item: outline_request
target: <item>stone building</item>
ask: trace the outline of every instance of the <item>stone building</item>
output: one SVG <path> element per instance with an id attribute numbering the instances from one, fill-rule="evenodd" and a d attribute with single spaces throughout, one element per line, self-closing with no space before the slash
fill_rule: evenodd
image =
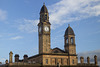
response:
<path id="1" fill-rule="evenodd" d="M 73 30 L 70 26 L 69 24 L 68 27 L 65 31 L 64 36 L 64 50 L 61 49 L 57 47 L 53 49 L 51 49 L 51 40 L 50 42 L 51 38 L 50 40 L 51 36 L 50 38 L 51 30 L 51 23 L 49 21 L 49 14 L 47 9 L 45 5 L 46 4 L 44 4 L 41 9 L 40 12 L 40 20 L 38 24 L 38 30 L 39 46 L 39 54 L 29 57 L 27 56 L 29 55 L 24 55 L 23 58 L 25 58 L 21 60 L 20 61 L 19 56 L 17 53 L 15 56 L 15 62 L 12 61 L 12 57 L 13 53 L 11 51 L 9 55 L 10 55 L 9 63 L 12 63 L 12 65 L 18 64 L 19 62 L 19 66 L 22 62 L 23 63 L 26 65 L 33 64 L 39 64 L 43 66 L 47 65 L 48 66 L 55 66 L 59 64 L 61 66 L 76 66 L 80 65 L 85 66 L 83 65 L 87 66 L 90 65 L 94 65 L 94 67 L 96 67 L 97 63 L 97 56 L 94 56 L 95 63 L 94 64 L 90 64 L 90 60 L 89 56 L 87 59 L 87 63 L 85 65 L 84 63 L 84 59 L 82 56 L 80 59 L 81 63 L 78 63 L 78 60 L 76 52 L 75 36 L 75 34 Z"/>
<path id="2" fill-rule="evenodd" d="M 59 48 L 55 47 L 57 48 L 51 49 L 51 40 L 50 42 L 51 38 L 50 40 L 51 26 L 50 28 L 51 24 L 49 21 L 49 14 L 47 9 L 45 5 L 46 4 L 44 4 L 41 9 L 40 12 L 40 21 L 38 25 L 38 29 L 39 43 L 39 54 L 28 58 L 28 61 L 37 63 L 41 63 L 43 65 L 57 65 L 58 62 L 60 65 L 77 65 L 77 61 L 76 48 L 75 39 L 75 35 L 73 30 L 69 25 L 65 32 L 64 37 L 65 44 L 64 45 L 65 50 L 63 50 Z"/>

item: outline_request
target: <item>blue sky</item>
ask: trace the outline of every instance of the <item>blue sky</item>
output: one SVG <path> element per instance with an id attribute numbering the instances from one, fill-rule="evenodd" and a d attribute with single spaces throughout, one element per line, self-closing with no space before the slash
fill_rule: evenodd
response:
<path id="1" fill-rule="evenodd" d="M 72 27 L 75 33 L 76 38 L 76 47 L 77 53 L 79 53 L 91 51 L 100 50 L 100 1 L 98 0 L 51 0 L 53 1 L 49 0 L 0 0 L 0 60 L 1 62 L 5 62 L 5 59 L 9 59 L 9 53 L 11 50 L 14 54 L 18 54 L 20 55 L 20 59 L 22 59 L 24 54 L 28 54 L 29 57 L 38 53 L 38 29 L 37 25 L 39 22 L 39 13 L 42 6 L 44 2 L 48 9 L 50 18 L 51 28 L 51 48 L 60 47 L 58 48 L 64 49 L 64 35 L 65 31 L 68 26 L 69 23 L 71 27 Z"/>

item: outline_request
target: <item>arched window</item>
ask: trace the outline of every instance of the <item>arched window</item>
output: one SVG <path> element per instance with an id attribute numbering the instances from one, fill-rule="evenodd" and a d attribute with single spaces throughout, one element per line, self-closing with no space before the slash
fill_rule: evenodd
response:
<path id="1" fill-rule="evenodd" d="M 68 37 L 66 40 L 66 44 L 68 44 Z"/>
<path id="2" fill-rule="evenodd" d="M 73 38 L 71 36 L 71 44 L 73 44 Z"/>
<path id="3" fill-rule="evenodd" d="M 47 13 L 45 16 L 45 20 L 47 20 Z"/>

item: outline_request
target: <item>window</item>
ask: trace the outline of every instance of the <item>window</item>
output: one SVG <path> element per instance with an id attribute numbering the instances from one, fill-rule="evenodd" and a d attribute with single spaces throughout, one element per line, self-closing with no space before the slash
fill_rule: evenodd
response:
<path id="1" fill-rule="evenodd" d="M 68 39 L 67 37 L 66 42 L 68 45 Z"/>
<path id="2" fill-rule="evenodd" d="M 46 64 L 48 64 L 48 59 L 46 59 Z"/>
<path id="3" fill-rule="evenodd" d="M 57 63 L 57 59 L 55 57 L 55 65 Z"/>
<path id="4" fill-rule="evenodd" d="M 68 58 L 67 60 L 67 65 L 68 63 Z"/>
<path id="5" fill-rule="evenodd" d="M 72 64 L 74 64 L 74 60 L 72 60 Z"/>
<path id="6" fill-rule="evenodd" d="M 72 52 L 73 54 L 73 49 Z"/>
<path id="7" fill-rule="evenodd" d="M 71 38 L 71 44 L 73 44 L 73 38 Z"/>
<path id="8" fill-rule="evenodd" d="M 47 15 L 45 15 L 45 20 L 47 20 Z"/>
<path id="9" fill-rule="evenodd" d="M 46 50 L 47 52 L 47 47 Z"/>
<path id="10" fill-rule="evenodd" d="M 61 57 L 61 64 L 63 64 L 63 59 Z"/>

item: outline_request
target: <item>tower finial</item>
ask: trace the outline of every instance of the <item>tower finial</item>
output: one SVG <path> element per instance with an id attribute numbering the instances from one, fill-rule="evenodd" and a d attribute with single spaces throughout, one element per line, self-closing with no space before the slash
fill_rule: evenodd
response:
<path id="1" fill-rule="evenodd" d="M 42 4 L 45 5 L 45 2 Z"/>

